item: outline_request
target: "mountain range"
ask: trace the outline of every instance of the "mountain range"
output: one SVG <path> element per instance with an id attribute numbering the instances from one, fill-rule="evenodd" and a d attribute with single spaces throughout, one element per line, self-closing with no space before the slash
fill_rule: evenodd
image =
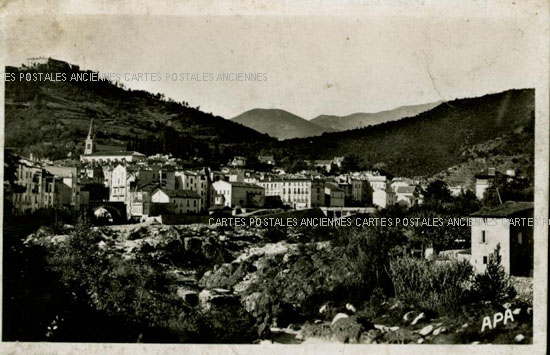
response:
<path id="1" fill-rule="evenodd" d="M 447 102 L 400 108 L 376 115 L 386 122 L 343 131 L 334 131 L 348 126 L 323 127 L 313 121 L 329 120 L 320 116 L 310 122 L 283 110 L 263 109 L 251 110 L 231 120 L 204 112 L 184 102 L 176 102 L 159 94 L 127 89 L 109 81 L 89 82 L 5 81 L 5 146 L 21 154 L 54 159 L 65 159 L 68 153 L 74 158 L 81 155 L 90 120 L 94 119 L 96 142 L 101 145 L 121 146 L 147 154 L 168 153 L 188 161 L 198 160 L 198 164 L 208 165 L 225 164 L 235 155 L 242 155 L 250 159 L 263 155 L 273 155 L 280 166 L 287 169 L 299 160 L 330 159 L 336 156 L 356 157 L 360 169 L 377 168 L 397 176 L 432 176 L 452 167 L 459 167 L 474 158 L 492 165 L 504 161 L 512 162 L 506 168 L 518 167 L 528 172 L 532 171 L 534 152 L 532 128 L 534 124 L 534 89 L 518 89 L 472 98 L 458 99 Z M 255 120 L 265 125 L 254 129 L 239 123 L 255 124 Z M 412 117 L 394 118 L 425 110 Z M 6 72 L 19 70 L 10 66 Z M 298 133 L 300 138 L 287 139 Z M 347 120 L 335 118 L 338 122 Z"/>
<path id="2" fill-rule="evenodd" d="M 339 131 L 343 131 L 375 125 L 390 121 L 398 120 L 405 117 L 413 117 L 423 112 L 428 111 L 439 105 L 442 102 L 435 102 L 426 104 L 406 106 L 402 106 L 391 110 L 387 110 L 375 113 L 356 113 L 345 116 L 324 115 L 320 115 L 309 121 L 323 127 L 328 130 Z"/>
<path id="3" fill-rule="evenodd" d="M 267 134 L 280 140 L 296 138 L 302 138 L 314 136 L 318 136 L 324 133 L 342 131 L 365 127 L 396 120 L 406 117 L 412 117 L 438 106 L 441 102 L 408 106 L 403 106 L 390 110 L 383 111 L 375 113 L 356 113 L 345 116 L 324 115 L 320 115 L 311 120 L 307 120 L 284 110 L 278 109 L 264 109 L 258 108 L 247 111 L 231 119 L 232 121 L 253 129 L 259 132 Z"/>

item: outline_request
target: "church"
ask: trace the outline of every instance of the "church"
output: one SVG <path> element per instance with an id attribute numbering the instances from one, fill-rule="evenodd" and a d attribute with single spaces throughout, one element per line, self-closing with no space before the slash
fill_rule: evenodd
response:
<path id="1" fill-rule="evenodd" d="M 80 161 L 83 163 L 97 163 L 101 164 L 113 162 L 116 163 L 144 161 L 147 157 L 143 154 L 135 151 L 126 151 L 98 150 L 93 135 L 93 118 L 92 118 L 85 144 L 84 154 L 80 155 Z"/>

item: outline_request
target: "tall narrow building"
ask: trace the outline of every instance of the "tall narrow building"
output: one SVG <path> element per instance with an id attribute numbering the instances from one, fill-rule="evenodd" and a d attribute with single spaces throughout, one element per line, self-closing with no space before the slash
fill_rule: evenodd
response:
<path id="1" fill-rule="evenodd" d="M 84 153 L 85 155 L 92 154 L 95 152 L 95 144 L 93 140 L 92 134 L 93 126 L 93 119 L 92 117 L 90 124 L 88 135 L 85 141 L 85 148 Z"/>

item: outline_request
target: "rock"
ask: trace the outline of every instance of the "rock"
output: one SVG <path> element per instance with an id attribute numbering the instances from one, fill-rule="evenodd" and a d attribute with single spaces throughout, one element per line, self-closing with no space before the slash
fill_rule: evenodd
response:
<path id="1" fill-rule="evenodd" d="M 421 338 L 417 340 L 417 343 L 420 344 L 424 343 L 424 339 L 422 338 Z"/>
<path id="2" fill-rule="evenodd" d="M 404 314 L 406 315 L 403 316 L 403 320 L 407 322 L 409 322 L 412 317 L 413 317 L 414 313 L 413 311 L 410 311 Z"/>
<path id="3" fill-rule="evenodd" d="M 207 311 L 211 310 L 213 305 L 222 308 L 228 305 L 232 305 L 240 303 L 235 295 L 229 294 L 218 294 L 211 290 L 204 289 L 200 292 L 198 296 L 199 305 L 203 311 Z"/>
<path id="4" fill-rule="evenodd" d="M 253 274 L 249 277 L 247 277 L 233 286 L 233 289 L 235 293 L 247 293 L 247 291 L 257 282 L 258 276 L 255 274 Z"/>
<path id="5" fill-rule="evenodd" d="M 335 324 L 338 320 L 350 317 L 347 314 L 343 313 L 339 313 L 337 314 L 336 314 L 331 323 L 331 326 Z"/>
<path id="6" fill-rule="evenodd" d="M 514 341 L 517 342 L 522 342 L 525 338 L 525 336 L 521 334 L 518 334 L 515 338 L 514 336 Z"/>
<path id="7" fill-rule="evenodd" d="M 518 308 L 514 309 L 512 313 L 514 314 L 512 315 L 519 315 L 521 312 L 521 308 Z"/>
<path id="8" fill-rule="evenodd" d="M 390 327 L 389 330 L 392 331 L 396 331 L 400 329 L 400 327 L 398 326 L 392 326 L 394 327 Z"/>
<path id="9" fill-rule="evenodd" d="M 440 327 L 436 328 L 433 332 L 433 335 L 436 336 L 440 334 L 441 333 L 445 333 L 447 331 L 446 327 Z"/>
<path id="10" fill-rule="evenodd" d="M 320 306 L 319 313 L 322 314 L 323 314 L 327 312 L 328 308 L 328 304 L 323 305 L 321 308 Z"/>
<path id="11" fill-rule="evenodd" d="M 411 322 L 411 325 L 415 325 L 420 321 L 426 318 L 425 314 L 426 313 L 422 312 Z"/>
<path id="12" fill-rule="evenodd" d="M 226 289 L 220 288 L 213 288 L 215 289 L 211 289 L 215 292 L 221 294 L 227 294 L 231 293 L 231 291 Z"/>
<path id="13" fill-rule="evenodd" d="M 461 328 L 466 328 L 470 325 L 467 323 L 466 323 L 462 325 Z"/>
<path id="14" fill-rule="evenodd" d="M 475 341 L 471 343 L 469 344 L 471 345 L 479 345 L 480 343 L 480 341 Z"/>
<path id="15" fill-rule="evenodd" d="M 243 301 L 244 309 L 245 307 L 246 311 L 254 315 L 257 315 L 261 309 L 262 308 L 261 303 L 263 297 L 263 293 L 259 292 L 254 292 L 246 297 Z"/>
<path id="16" fill-rule="evenodd" d="M 419 334 L 422 336 L 426 336 L 430 334 L 433 330 L 434 329 L 433 325 L 427 325 L 419 331 Z"/>
<path id="17" fill-rule="evenodd" d="M 506 302 L 508 303 L 503 304 L 503 308 L 508 309 L 511 307 L 511 303 L 510 302 Z"/>
<path id="18" fill-rule="evenodd" d="M 345 307 L 347 307 L 345 308 L 353 313 L 357 312 L 356 311 L 356 309 L 352 304 L 348 303 L 347 303 Z"/>

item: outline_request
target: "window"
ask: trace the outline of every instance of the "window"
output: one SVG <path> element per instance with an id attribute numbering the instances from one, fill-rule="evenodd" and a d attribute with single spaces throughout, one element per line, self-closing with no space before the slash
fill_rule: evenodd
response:
<path id="1" fill-rule="evenodd" d="M 486 265 L 488 261 L 488 257 L 487 256 L 483 256 L 483 264 Z"/>
<path id="2" fill-rule="evenodd" d="M 481 240 L 480 243 L 486 243 L 486 231 L 482 231 L 481 234 L 482 232 L 481 236 Z"/>

